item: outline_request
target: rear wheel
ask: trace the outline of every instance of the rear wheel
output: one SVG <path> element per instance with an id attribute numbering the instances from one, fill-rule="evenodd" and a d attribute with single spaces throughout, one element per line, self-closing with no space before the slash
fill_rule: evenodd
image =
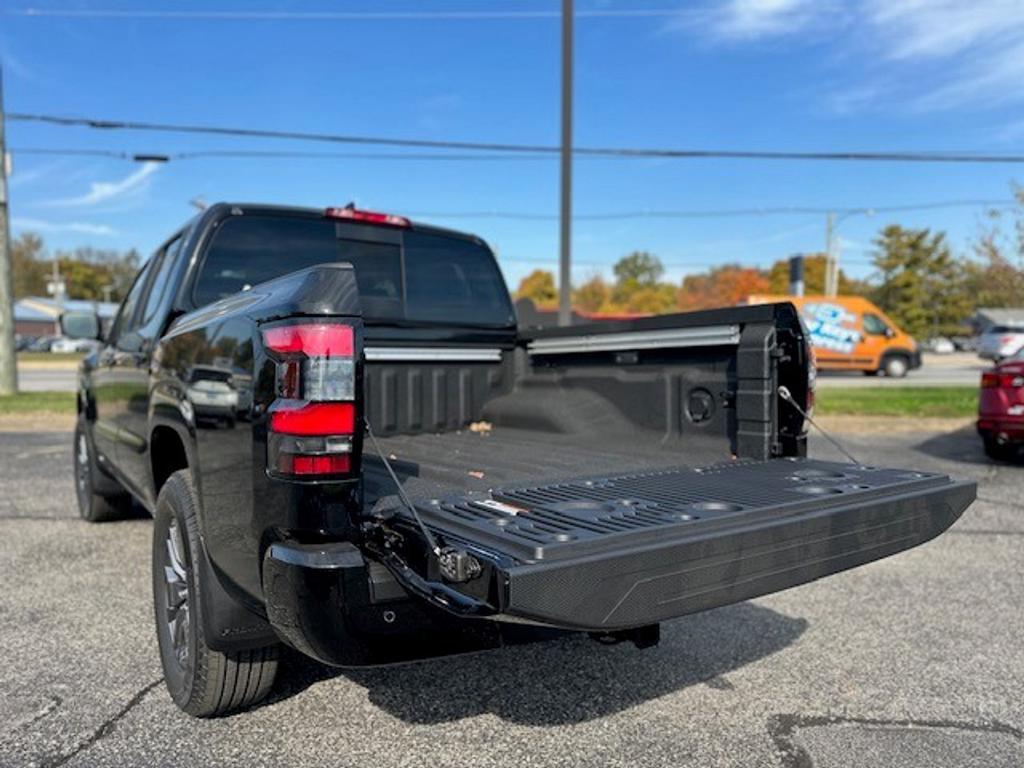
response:
<path id="1" fill-rule="evenodd" d="M 1013 457 L 1016 451 L 1015 447 L 1012 444 L 1000 443 L 993 437 L 987 436 L 983 438 L 985 454 L 990 458 L 996 460 L 1004 461 Z"/>
<path id="2" fill-rule="evenodd" d="M 886 376 L 892 378 L 902 378 L 906 376 L 909 370 L 909 361 L 904 355 L 893 355 L 885 360 L 883 367 Z"/>
<path id="3" fill-rule="evenodd" d="M 245 651 L 224 653 L 214 650 L 207 645 L 201 618 L 205 586 L 200 580 L 194 554 L 201 548 L 198 532 L 196 495 L 188 470 L 180 470 L 169 477 L 159 495 L 154 521 L 152 568 L 156 630 L 166 685 L 174 702 L 185 712 L 198 717 L 222 715 L 251 705 L 262 699 L 270 692 L 277 669 L 278 645 L 273 645 Z"/>
<path id="4" fill-rule="evenodd" d="M 102 522 L 125 518 L 131 514 L 131 497 L 114 479 L 104 473 L 98 465 L 94 446 L 83 416 L 79 416 L 74 437 L 74 460 L 76 495 L 81 518 L 90 522 Z"/>

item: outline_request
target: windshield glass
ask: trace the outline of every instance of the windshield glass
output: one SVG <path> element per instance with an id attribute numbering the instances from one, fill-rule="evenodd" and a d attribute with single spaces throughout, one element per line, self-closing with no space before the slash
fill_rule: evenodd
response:
<path id="1" fill-rule="evenodd" d="M 194 290 L 194 300 L 201 306 L 294 271 L 326 262 L 350 262 L 355 269 L 365 318 L 370 321 L 403 321 L 508 327 L 515 322 L 507 287 L 491 254 L 483 245 L 461 238 L 404 229 L 385 242 L 374 236 L 373 227 L 338 226 L 331 220 L 276 216 L 246 216 L 230 218 L 221 223 L 206 252 Z M 367 232 L 365 240 L 359 239 L 361 230 Z"/>

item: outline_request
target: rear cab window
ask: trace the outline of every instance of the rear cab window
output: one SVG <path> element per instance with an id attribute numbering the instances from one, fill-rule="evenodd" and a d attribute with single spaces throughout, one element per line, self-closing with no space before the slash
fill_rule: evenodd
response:
<path id="1" fill-rule="evenodd" d="M 350 262 L 355 270 L 366 322 L 373 323 L 415 323 L 465 325 L 507 328 L 516 325 L 510 297 L 493 255 L 485 245 L 468 238 L 429 231 L 368 225 L 308 217 L 263 215 L 246 215 L 227 218 L 218 226 L 204 254 L 194 286 L 193 301 L 199 307 L 272 279 L 319 263 Z"/>

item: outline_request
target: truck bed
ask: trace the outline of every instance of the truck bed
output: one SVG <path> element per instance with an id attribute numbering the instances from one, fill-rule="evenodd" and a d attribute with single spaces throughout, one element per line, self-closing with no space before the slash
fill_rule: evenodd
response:
<path id="1" fill-rule="evenodd" d="M 684 456 L 649 434 L 640 431 L 631 439 L 623 439 L 621 435 L 602 443 L 576 435 L 567 435 L 529 429 L 497 427 L 487 434 L 475 433 L 467 429 L 449 433 L 390 436 L 378 440 L 409 495 L 414 498 L 446 497 L 459 492 L 487 491 L 498 486 L 548 482 L 589 475 L 676 468 L 681 465 L 700 466 L 729 460 L 721 445 L 691 445 Z M 397 505 L 393 484 L 368 442 L 364 459 L 364 477 L 367 504 Z"/>

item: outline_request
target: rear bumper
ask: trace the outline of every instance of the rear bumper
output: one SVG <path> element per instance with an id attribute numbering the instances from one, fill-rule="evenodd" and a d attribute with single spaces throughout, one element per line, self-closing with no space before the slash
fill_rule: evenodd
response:
<path id="1" fill-rule="evenodd" d="M 508 570 L 508 599 L 503 612 L 514 617 L 567 628 L 594 630 L 610 630 L 641 626 L 783 590 L 900 552 L 930 540 L 948 528 L 976 497 L 975 483 L 950 481 L 941 485 L 815 511 L 780 516 L 756 522 L 739 520 L 733 525 L 672 540 L 638 549 L 566 561 L 523 565 Z"/>
<path id="2" fill-rule="evenodd" d="M 977 433 L 984 438 L 997 438 L 1004 442 L 1010 442 L 1015 443 L 1024 442 L 1024 419 L 1002 416 L 989 416 L 981 415 L 976 423 Z"/>

